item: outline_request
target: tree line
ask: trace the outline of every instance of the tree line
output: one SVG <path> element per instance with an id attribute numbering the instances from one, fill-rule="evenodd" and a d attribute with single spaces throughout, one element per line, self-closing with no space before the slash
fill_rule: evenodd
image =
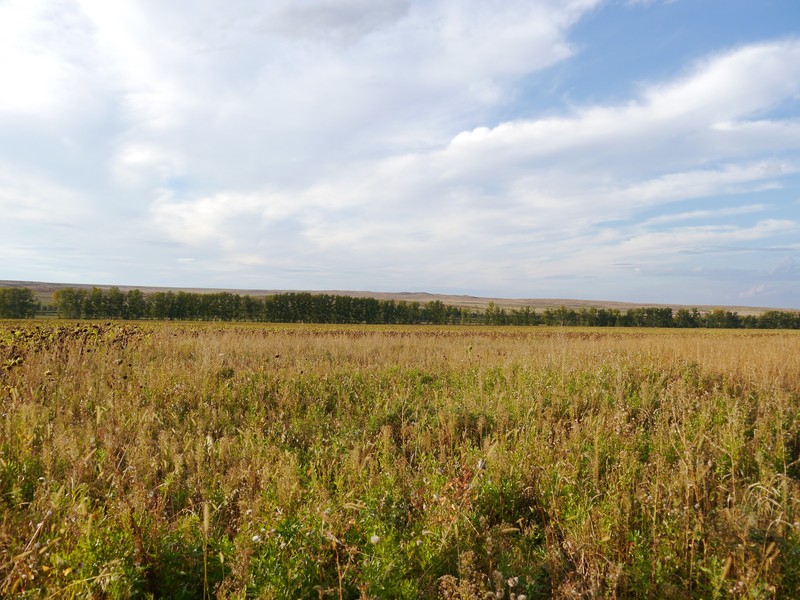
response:
<path id="1" fill-rule="evenodd" d="M 125 293 L 115 287 L 105 290 L 96 287 L 91 290 L 68 288 L 53 293 L 53 304 L 57 317 L 73 319 L 89 318 L 217 321 L 239 321 L 353 324 L 365 323 L 408 324 L 434 323 L 439 324 L 456 324 L 472 317 L 459 308 L 436 301 L 426 303 L 385 300 L 328 294 L 296 293 L 284 293 L 263 297 L 256 297 L 228 292 L 202 293 L 162 291 L 145 294 L 135 289 Z"/>
<path id="2" fill-rule="evenodd" d="M 563 306 L 557 309 L 546 309 L 540 315 L 531 310 L 531 319 L 522 318 L 526 309 L 514 310 L 505 314 L 502 309 L 492 314 L 488 309 L 486 322 L 490 324 L 536 324 L 570 326 L 698 328 L 757 329 L 800 329 L 800 312 L 771 310 L 757 315 L 743 315 L 718 308 L 708 312 L 701 312 L 696 308 L 674 310 L 668 307 L 651 307 L 633 308 L 623 312 L 616 309 L 592 308 L 570 309 Z"/>
<path id="3" fill-rule="evenodd" d="M 137 289 L 124 292 L 115 286 L 105 290 L 95 287 L 90 290 L 67 288 L 54 292 L 51 310 L 57 317 L 69 319 L 97 319 L 231 321 L 322 323 L 342 324 L 460 324 L 628 327 L 727 328 L 800 329 L 800 312 L 771 310 L 758 315 L 742 315 L 721 309 L 701 313 L 697 308 L 674 310 L 668 307 L 651 307 L 633 308 L 623 312 L 617 309 L 597 308 L 570 309 L 564 306 L 539 312 L 529 307 L 506 309 L 490 303 L 485 310 L 447 305 L 437 300 L 424 303 L 302 292 L 256 297 L 228 292 L 202 293 L 160 291 L 146 294 Z M 31 318 L 43 313 L 44 309 L 29 288 L 0 288 L 0 318 Z"/>

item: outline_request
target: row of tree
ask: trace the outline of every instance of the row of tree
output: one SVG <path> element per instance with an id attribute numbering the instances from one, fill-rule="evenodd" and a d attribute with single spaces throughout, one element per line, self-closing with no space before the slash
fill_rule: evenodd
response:
<path id="1" fill-rule="evenodd" d="M 144 295 L 139 289 L 125 292 L 113 287 L 106 291 L 96 288 L 89 290 L 68 288 L 54 292 L 53 303 L 57 316 L 64 318 L 108 318 L 172 320 L 202 320 L 325 323 L 372 323 L 405 324 L 431 323 L 442 324 L 467 322 L 473 318 L 478 319 L 478 313 L 471 314 L 458 308 L 435 301 L 425 303 L 374 299 L 327 294 L 287 293 L 263 297 L 255 297 L 224 292 L 210 293 L 168 292 L 156 292 Z"/>
<path id="2" fill-rule="evenodd" d="M 680 309 L 674 312 L 672 308 L 648 307 L 630 309 L 624 312 L 616 309 L 593 308 L 569 309 L 563 306 L 558 309 L 547 309 L 540 314 L 525 309 L 512 311 L 507 313 L 501 309 L 493 312 L 487 309 L 486 322 L 492 324 L 537 324 L 571 326 L 649 327 L 755 329 L 800 329 L 800 312 L 786 311 L 766 311 L 758 315 L 744 315 L 721 309 L 715 309 L 709 312 L 702 313 L 697 309 Z"/>
<path id="3" fill-rule="evenodd" d="M 596 308 L 571 309 L 563 306 L 557 309 L 547 309 L 539 313 L 529 307 L 507 310 L 492 303 L 483 311 L 447 305 L 437 300 L 425 303 L 375 299 L 328 294 L 286 293 L 260 297 L 223 292 L 212 293 L 164 292 L 144 293 L 136 289 L 124 292 L 115 287 L 105 290 L 95 287 L 90 290 L 67 288 L 54 292 L 51 310 L 60 318 L 79 319 L 103 318 L 109 319 L 200 320 L 322 323 L 422 324 L 556 325 L 560 326 L 722 328 L 800 329 L 800 312 L 768 311 L 758 315 L 742 315 L 720 309 L 702 313 L 697 308 L 674 311 L 668 307 L 647 307 L 630 309 L 624 312 L 616 309 Z M 26 288 L 0 288 L 0 318 L 30 318 L 43 311 L 32 291 Z"/>

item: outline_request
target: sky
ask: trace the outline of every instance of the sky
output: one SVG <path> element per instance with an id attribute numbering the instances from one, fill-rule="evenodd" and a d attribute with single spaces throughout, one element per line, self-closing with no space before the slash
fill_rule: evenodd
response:
<path id="1" fill-rule="evenodd" d="M 0 0 L 0 279 L 118 285 L 249 289 L 406 291 L 516 298 L 572 298 L 653 303 L 740 305 L 800 308 L 800 3 L 794 0 L 349 0 Z"/>

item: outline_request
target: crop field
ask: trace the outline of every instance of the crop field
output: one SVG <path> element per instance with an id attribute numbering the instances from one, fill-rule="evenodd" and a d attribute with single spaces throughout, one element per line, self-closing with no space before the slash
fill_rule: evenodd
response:
<path id="1" fill-rule="evenodd" d="M 800 332 L 711 330 L 270 325 L 37 321 L 0 321 L 0 598 L 427 598 L 447 600 L 561 598 L 792 598 L 800 595 Z"/>

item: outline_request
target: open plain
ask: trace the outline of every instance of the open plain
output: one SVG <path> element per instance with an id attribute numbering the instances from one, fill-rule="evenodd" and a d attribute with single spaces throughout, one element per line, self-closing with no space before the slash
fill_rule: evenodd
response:
<path id="1" fill-rule="evenodd" d="M 746 597 L 798 597 L 800 582 L 800 335 L 797 331 L 359 326 L 32 321 L 0 322 L 0 595 L 7 597 L 357 598 Z"/>

